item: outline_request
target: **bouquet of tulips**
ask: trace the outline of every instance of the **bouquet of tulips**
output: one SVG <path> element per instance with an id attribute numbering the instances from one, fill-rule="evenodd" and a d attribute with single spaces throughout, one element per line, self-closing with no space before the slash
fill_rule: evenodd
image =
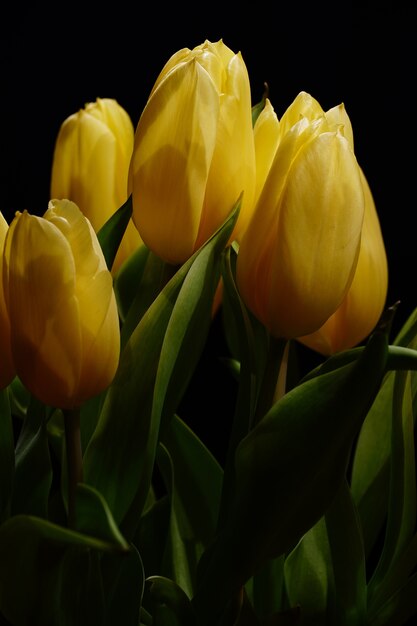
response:
<path id="1" fill-rule="evenodd" d="M 417 504 L 414 428 L 417 411 L 417 309 L 396 336 L 390 336 L 397 303 L 386 303 L 388 274 L 384 242 L 371 190 L 355 154 L 352 127 L 343 103 L 325 111 L 311 95 L 301 91 L 279 119 L 266 91 L 260 102 L 253 104 L 248 73 L 242 57 L 221 41 L 178 50 L 162 68 L 135 127 L 116 99 L 99 98 L 64 120 L 57 136 L 50 175 L 50 202 L 42 216 L 18 211 L 9 223 L 0 215 L 0 626 L 401 626 L 417 614 Z M 214 323 L 220 321 L 226 351 L 216 364 L 231 390 L 234 408 L 224 429 L 228 434 L 224 462 L 181 414 L 183 396 L 192 397 L 196 422 L 206 399 L 193 393 L 193 375 L 205 351 Z M 303 351 L 317 356 L 317 364 L 304 372 L 299 363 Z"/>

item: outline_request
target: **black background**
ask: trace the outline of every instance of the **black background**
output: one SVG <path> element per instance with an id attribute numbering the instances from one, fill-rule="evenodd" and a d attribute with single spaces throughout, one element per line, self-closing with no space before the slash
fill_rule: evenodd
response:
<path id="1" fill-rule="evenodd" d="M 192 48 L 207 39 L 215 41 L 221 38 L 235 52 L 240 50 L 247 65 L 251 82 L 253 105 L 261 99 L 265 81 L 269 86 L 271 102 L 280 117 L 301 89 L 310 92 L 325 110 L 343 101 L 354 128 L 356 154 L 371 185 L 379 214 L 388 256 L 390 276 L 387 304 L 402 301 L 393 324 L 396 332 L 417 304 L 416 274 L 415 181 L 415 80 L 416 14 L 415 3 L 367 1 L 354 3 L 278 2 L 133 3 L 120 0 L 112 3 L 32 3 L 28 9 L 18 4 L 9 7 L 1 22 L 0 55 L 1 83 L 0 122 L 2 126 L 0 142 L 0 209 L 9 221 L 16 210 L 28 209 L 32 213 L 43 214 L 49 199 L 49 177 L 55 137 L 64 119 L 98 97 L 114 97 L 129 113 L 135 126 L 158 73 L 170 55 L 183 47 Z M 219 397 L 223 392 L 220 387 L 202 390 L 206 414 L 216 412 L 219 420 Z"/>

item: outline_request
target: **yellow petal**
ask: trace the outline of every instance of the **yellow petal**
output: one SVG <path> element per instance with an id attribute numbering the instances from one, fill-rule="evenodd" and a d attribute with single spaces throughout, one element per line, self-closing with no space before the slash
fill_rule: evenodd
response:
<path id="1" fill-rule="evenodd" d="M 289 131 L 300 119 L 304 117 L 311 121 L 318 119 L 324 115 L 324 111 L 318 101 L 312 97 L 309 93 L 302 91 L 297 96 L 285 112 L 280 121 L 281 131 L 282 135 Z"/>
<path id="2" fill-rule="evenodd" d="M 343 136 L 347 139 L 353 151 L 354 147 L 353 131 L 351 122 L 343 103 L 342 103 L 328 110 L 325 115 L 328 122 L 330 126 L 341 127 Z"/>
<path id="3" fill-rule="evenodd" d="M 255 186 L 255 149 L 252 124 L 250 86 L 246 67 L 240 54 L 233 56 L 227 68 L 227 79 L 220 100 L 220 110 L 215 149 L 208 178 L 203 211 L 198 238 L 198 246 L 203 244 L 222 223 L 230 213 L 243 191 L 243 196 L 240 212 L 233 236 L 239 240 L 246 228 L 253 210 Z"/>
<path id="4" fill-rule="evenodd" d="M 270 281 L 269 325 L 278 336 L 295 337 L 317 330 L 339 306 L 351 283 L 357 262 L 364 211 L 364 199 L 358 164 L 347 140 L 338 133 L 325 132 L 308 142 L 299 151 L 289 172 L 281 202 L 278 233 L 275 256 Z"/>
<path id="5" fill-rule="evenodd" d="M 145 244 L 166 261 L 173 264 L 181 263 L 193 253 L 199 227 L 206 184 L 215 144 L 218 120 L 219 104 L 217 92 L 209 75 L 196 61 L 192 61 L 176 66 L 162 81 L 149 100 L 141 116 L 136 131 L 134 152 L 131 164 L 131 175 L 133 195 L 133 219 Z"/>
<path id="6" fill-rule="evenodd" d="M 372 331 L 377 323 L 383 311 L 386 301 L 388 282 L 388 267 L 386 253 L 379 221 L 369 185 L 361 169 L 361 177 L 364 190 L 365 204 L 365 210 L 360 249 L 355 275 L 349 290 L 339 308 L 319 330 L 311 335 L 299 339 L 302 343 L 324 355 L 329 355 L 355 346 L 365 339 Z"/>
<path id="7" fill-rule="evenodd" d="M 279 143 L 280 130 L 279 121 L 274 109 L 269 99 L 267 98 L 263 109 L 256 121 L 254 128 L 254 137 L 256 161 L 256 188 L 254 196 L 254 203 L 256 204 L 267 177 Z"/>

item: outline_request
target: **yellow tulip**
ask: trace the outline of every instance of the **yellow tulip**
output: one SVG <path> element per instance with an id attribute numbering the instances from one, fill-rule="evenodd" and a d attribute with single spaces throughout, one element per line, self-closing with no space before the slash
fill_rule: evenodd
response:
<path id="1" fill-rule="evenodd" d="M 247 224 L 252 209 L 255 181 L 255 161 L 249 77 L 241 53 L 234 54 L 221 40 L 215 43 L 207 41 L 192 50 L 182 49 L 170 58 L 158 77 L 137 125 L 130 174 L 133 203 L 133 219 L 144 243 L 167 263 L 181 264 L 209 238 L 228 216 L 243 190 L 244 194 L 238 221 L 233 236 L 239 239 Z"/>
<path id="2" fill-rule="evenodd" d="M 26 211 L 17 213 L 7 232 L 4 251 L 5 275 L 5 298 L 11 324 L 11 346 L 17 374 L 31 393 L 45 404 L 64 409 L 80 407 L 83 402 L 104 390 L 112 381 L 118 364 L 120 344 L 119 322 L 111 275 L 107 268 L 97 237 L 90 223 L 75 204 L 67 200 L 52 200 L 43 217 L 33 216 Z"/>
<path id="3" fill-rule="evenodd" d="M 325 323 L 321 328 L 314 333 L 298 339 L 301 343 L 326 356 L 353 347 L 358 344 L 370 334 L 379 320 L 385 306 L 388 286 L 388 266 L 385 248 L 380 225 L 373 197 L 366 178 L 362 172 L 362 178 L 365 195 L 365 212 L 359 257 L 353 281 L 342 303 L 336 311 Z"/>
<path id="4" fill-rule="evenodd" d="M 88 103 L 85 107 L 67 118 L 60 127 L 55 145 L 52 166 L 50 193 L 50 198 L 66 198 L 76 203 L 84 214 L 90 221 L 96 233 L 101 227 L 128 198 L 128 178 L 129 166 L 133 148 L 134 128 L 128 113 L 114 99 L 98 98 L 95 102 Z M 141 241 L 134 224 L 130 221 L 117 253 L 112 269 L 114 274 L 126 258 L 140 245 Z"/>
<path id="5" fill-rule="evenodd" d="M 10 334 L 10 322 L 5 302 L 3 284 L 3 251 L 6 234 L 8 230 L 8 224 L 0 211 L 0 389 L 6 388 L 14 377 L 15 373 L 11 351 Z"/>
<path id="6" fill-rule="evenodd" d="M 241 242 L 237 260 L 237 283 L 243 300 L 252 312 L 275 337 L 293 338 L 312 333 L 319 328 L 339 306 L 352 282 L 358 258 L 365 203 L 360 170 L 349 137 L 344 136 L 345 128 L 341 120 L 342 114 L 331 110 L 327 115 L 316 100 L 302 91 L 280 119 L 278 146 L 251 220 Z"/>

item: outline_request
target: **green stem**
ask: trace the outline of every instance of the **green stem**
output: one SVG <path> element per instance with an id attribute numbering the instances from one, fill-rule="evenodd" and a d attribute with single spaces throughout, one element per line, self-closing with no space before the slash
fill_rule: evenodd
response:
<path id="1" fill-rule="evenodd" d="M 80 426 L 80 409 L 77 408 L 63 411 L 64 419 L 67 468 L 68 494 L 68 526 L 75 529 L 76 523 L 76 492 L 78 483 L 82 482 L 83 478 L 82 461 L 82 452 Z"/>

